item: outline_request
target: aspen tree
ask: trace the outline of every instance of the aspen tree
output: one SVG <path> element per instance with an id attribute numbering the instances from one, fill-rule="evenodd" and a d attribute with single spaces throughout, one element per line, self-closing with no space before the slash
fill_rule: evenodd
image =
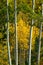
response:
<path id="1" fill-rule="evenodd" d="M 12 65 L 11 60 L 10 48 L 9 39 L 9 17 L 8 6 L 8 0 L 7 1 L 7 39 L 8 51 L 9 63 L 11 65 Z"/>
<path id="2" fill-rule="evenodd" d="M 32 43 L 32 38 L 33 26 L 34 20 L 32 18 L 32 21 L 30 31 L 30 45 L 29 56 L 29 65 L 31 65 L 31 55 Z M 33 11 L 34 13 L 35 1 L 36 0 L 32 0 L 32 3 Z"/>

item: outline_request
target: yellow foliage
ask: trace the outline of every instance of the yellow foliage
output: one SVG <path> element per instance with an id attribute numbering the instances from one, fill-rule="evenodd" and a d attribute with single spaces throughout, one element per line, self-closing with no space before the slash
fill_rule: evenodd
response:
<path id="1" fill-rule="evenodd" d="M 18 39 L 20 47 L 21 49 L 21 47 L 25 49 L 28 49 L 29 45 L 28 47 L 28 41 L 30 40 L 26 39 L 30 37 L 29 36 L 30 32 L 29 34 L 30 29 L 30 25 L 29 27 L 25 25 L 27 24 L 21 19 L 20 20 L 18 23 L 17 29 L 18 33 Z"/>
<path id="2" fill-rule="evenodd" d="M 33 26 L 33 34 L 32 32 L 33 38 L 36 38 L 39 34 L 39 28 L 38 28 L 35 26 Z"/>
<path id="3" fill-rule="evenodd" d="M 30 25 L 26 26 L 28 25 L 24 22 L 25 21 L 21 19 L 18 21 L 17 28 L 18 39 L 19 47 L 22 49 L 28 49 L 29 48 L 29 44 L 28 46 L 29 42 L 30 32 Z M 32 49 L 34 49 L 35 42 L 35 38 L 38 37 L 39 33 L 39 28 L 38 28 L 35 26 L 33 26 L 32 39 Z M 10 23 L 9 28 L 10 33 L 12 33 L 13 34 L 15 30 L 14 25 L 13 23 Z M 10 41 L 11 43 L 15 43 L 15 42 L 12 37 L 14 36 L 10 36 Z"/>
<path id="4" fill-rule="evenodd" d="M 8 3 L 11 3 L 12 1 L 13 0 L 8 0 Z"/>
<path id="5" fill-rule="evenodd" d="M 32 49 L 34 49 L 35 41 L 36 37 L 40 36 L 39 35 L 39 28 L 38 28 L 35 26 L 33 26 L 32 38 Z"/>
<path id="6" fill-rule="evenodd" d="M 1 31 L 0 34 L 0 39 L 3 38 L 3 35 Z"/>

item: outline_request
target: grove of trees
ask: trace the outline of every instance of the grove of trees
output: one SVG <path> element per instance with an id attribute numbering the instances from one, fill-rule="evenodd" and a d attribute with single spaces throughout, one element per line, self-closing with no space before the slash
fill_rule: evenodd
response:
<path id="1" fill-rule="evenodd" d="M 43 65 L 43 0 L 0 0 L 0 65 Z"/>

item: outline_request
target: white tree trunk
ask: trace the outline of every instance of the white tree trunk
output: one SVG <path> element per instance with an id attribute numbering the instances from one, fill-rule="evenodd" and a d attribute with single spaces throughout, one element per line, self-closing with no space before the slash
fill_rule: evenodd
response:
<path id="1" fill-rule="evenodd" d="M 42 29 L 42 24 L 40 24 L 41 26 L 40 25 L 40 30 L 39 35 L 40 33 L 39 41 L 39 45 L 38 56 L 38 65 L 40 65 L 40 57 L 41 45 L 41 41 Z"/>
<path id="2" fill-rule="evenodd" d="M 32 43 L 32 38 L 33 26 L 34 20 L 32 18 L 32 25 L 30 31 L 30 45 L 29 56 L 29 65 L 31 65 L 31 55 Z M 35 1 L 36 0 L 32 0 L 33 10 L 34 13 Z"/>
<path id="3" fill-rule="evenodd" d="M 7 1 L 7 39 L 8 51 L 9 63 L 11 65 L 12 65 L 11 60 L 10 49 L 9 38 L 9 18 L 8 7 L 8 0 Z"/>
<path id="4" fill-rule="evenodd" d="M 43 15 L 43 3 L 42 5 L 42 17 Z"/>
<path id="5" fill-rule="evenodd" d="M 15 1 L 15 22 L 16 34 L 16 65 L 18 65 L 18 44 L 17 33 L 17 0 L 13 0 Z"/>
<path id="6" fill-rule="evenodd" d="M 38 65 L 40 65 L 40 55 L 41 47 L 41 43 L 42 31 L 42 22 L 40 25 L 40 31 L 39 35 L 40 33 L 39 44 L 38 56 Z M 43 15 L 43 3 L 42 5 L 42 17 Z"/>

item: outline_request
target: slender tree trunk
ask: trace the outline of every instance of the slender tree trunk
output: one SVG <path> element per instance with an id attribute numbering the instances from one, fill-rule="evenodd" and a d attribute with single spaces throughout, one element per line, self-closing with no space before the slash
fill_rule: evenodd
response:
<path id="1" fill-rule="evenodd" d="M 40 28 L 39 35 L 40 35 L 39 40 L 39 45 L 38 56 L 38 65 L 40 65 L 40 57 L 41 45 L 41 41 L 42 29 L 42 24 L 40 24 Z"/>
<path id="2" fill-rule="evenodd" d="M 9 60 L 9 64 L 12 65 L 11 60 L 10 48 L 9 39 L 9 18 L 8 7 L 8 0 L 7 1 L 7 39 L 8 51 Z"/>
<path id="3" fill-rule="evenodd" d="M 34 20 L 32 18 L 32 24 L 31 22 L 32 26 L 31 24 L 30 35 L 30 45 L 29 56 L 29 65 L 31 65 L 31 55 L 32 43 L 32 38 L 33 26 Z M 35 1 L 36 0 L 32 0 L 33 10 L 34 13 Z"/>
<path id="4" fill-rule="evenodd" d="M 43 2 L 42 4 L 42 17 L 43 15 Z"/>
<path id="5" fill-rule="evenodd" d="M 16 34 L 16 65 L 18 65 L 18 44 L 17 33 L 17 0 L 13 0 L 15 1 L 15 22 Z"/>
<path id="6" fill-rule="evenodd" d="M 38 56 L 38 65 L 40 65 L 40 55 L 41 47 L 41 43 L 42 31 L 42 22 L 40 25 L 40 31 L 39 35 L 40 33 L 39 44 Z M 43 3 L 42 5 L 42 17 L 43 15 Z"/>

